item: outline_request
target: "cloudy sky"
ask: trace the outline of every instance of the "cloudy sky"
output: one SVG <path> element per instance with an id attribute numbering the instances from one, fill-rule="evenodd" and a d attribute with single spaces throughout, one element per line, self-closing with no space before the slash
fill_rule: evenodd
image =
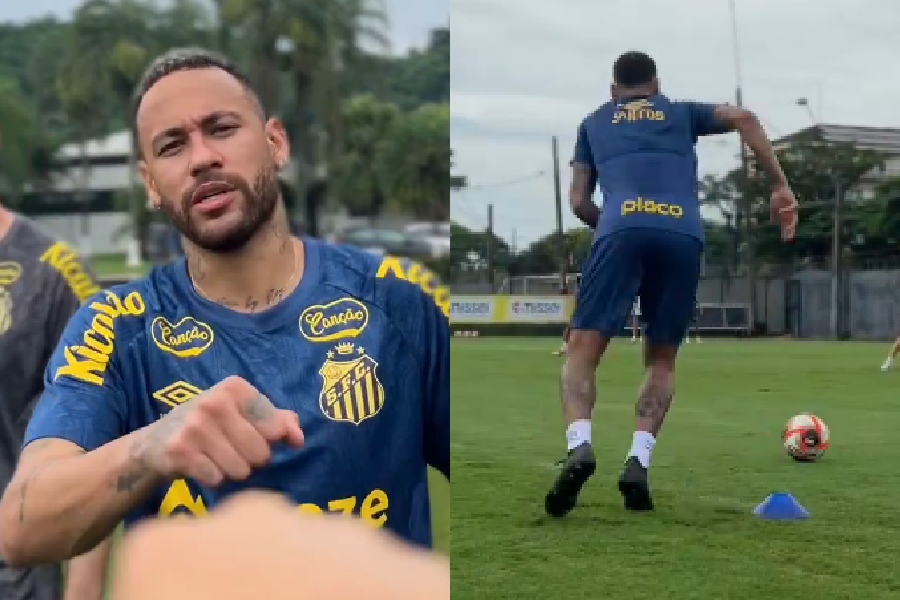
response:
<path id="1" fill-rule="evenodd" d="M 404 52 L 407 48 L 422 46 L 427 42 L 429 29 L 439 26 L 446 26 L 449 19 L 449 0 L 378 0 L 384 3 L 390 19 L 392 44 L 396 52 Z M 0 21 L 18 21 L 50 14 L 54 14 L 63 17 L 69 16 L 74 8 L 81 4 L 83 0 L 0 0 Z M 156 0 L 160 4 L 165 4 L 167 0 Z"/>
<path id="2" fill-rule="evenodd" d="M 452 0 L 451 137 L 458 173 L 468 176 L 472 189 L 451 196 L 453 218 L 469 226 L 484 228 L 488 203 L 493 203 L 496 233 L 521 247 L 555 228 L 550 136 L 559 135 L 564 202 L 569 181 L 568 161 L 579 121 L 608 98 L 612 62 L 622 52 L 638 48 L 651 54 L 656 60 L 664 91 L 673 98 L 720 102 L 733 102 L 736 78 L 728 0 Z M 810 125 L 813 117 L 820 122 L 883 127 L 900 127 L 900 77 L 894 71 L 900 52 L 896 24 L 900 22 L 900 2 L 895 0 L 735 0 L 744 103 L 758 114 L 772 137 L 779 137 Z M 736 134 L 701 141 L 698 151 L 702 173 L 721 173 L 736 165 L 738 148 Z M 579 225 L 564 204 L 564 223 L 567 228 Z M 808 97 L 813 115 L 795 103 L 799 97 Z"/>

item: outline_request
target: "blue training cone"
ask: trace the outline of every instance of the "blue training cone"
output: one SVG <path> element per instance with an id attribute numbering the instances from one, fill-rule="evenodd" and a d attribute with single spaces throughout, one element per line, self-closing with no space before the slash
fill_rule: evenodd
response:
<path id="1" fill-rule="evenodd" d="M 808 511 L 787 492 L 775 492 L 770 495 L 754 509 L 754 514 L 763 518 L 776 519 L 796 519 L 807 518 L 809 515 Z"/>

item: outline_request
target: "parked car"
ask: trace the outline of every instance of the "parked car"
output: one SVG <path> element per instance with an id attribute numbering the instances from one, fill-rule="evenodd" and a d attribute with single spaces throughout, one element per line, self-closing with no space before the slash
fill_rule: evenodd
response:
<path id="1" fill-rule="evenodd" d="M 420 223 L 411 223 L 404 228 L 404 232 L 408 237 L 417 247 L 419 253 L 430 257 L 435 258 L 448 254 L 450 251 L 450 224 L 441 222 L 435 223 L 424 222 Z"/>
<path id="2" fill-rule="evenodd" d="M 377 255 L 390 254 L 401 256 L 409 256 L 415 253 L 416 244 L 401 232 L 390 229 L 363 227 L 359 227 L 346 230 L 337 234 L 332 238 L 335 243 L 352 245 Z"/>

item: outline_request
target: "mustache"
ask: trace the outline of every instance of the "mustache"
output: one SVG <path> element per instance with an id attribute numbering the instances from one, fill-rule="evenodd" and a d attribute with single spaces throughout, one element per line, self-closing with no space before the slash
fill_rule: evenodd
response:
<path id="1" fill-rule="evenodd" d="M 222 172 L 207 172 L 195 178 L 192 184 L 182 197 L 182 207 L 189 208 L 192 204 L 192 199 L 197 189 L 204 184 L 216 182 L 223 182 L 235 189 L 243 193 L 244 197 L 249 199 L 252 195 L 252 190 L 248 182 L 243 178 L 237 174 Z"/>

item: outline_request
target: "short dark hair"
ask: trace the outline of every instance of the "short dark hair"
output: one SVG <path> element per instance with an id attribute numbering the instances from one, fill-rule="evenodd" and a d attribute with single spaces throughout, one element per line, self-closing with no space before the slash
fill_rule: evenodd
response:
<path id="1" fill-rule="evenodd" d="M 650 83 L 657 76 L 656 65 L 652 58 L 645 53 L 637 51 L 630 51 L 621 55 L 615 62 L 613 66 L 613 77 L 614 83 L 625 87 L 632 88 Z"/>
<path id="2" fill-rule="evenodd" d="M 140 149 L 137 137 L 137 114 L 144 96 L 158 82 L 165 77 L 177 72 L 202 69 L 219 69 L 227 73 L 239 82 L 257 106 L 261 115 L 265 118 L 267 114 L 264 106 L 258 94 L 253 88 L 249 78 L 242 72 L 224 55 L 198 47 L 185 47 L 172 49 L 156 57 L 145 70 L 138 83 L 132 99 L 132 123 L 133 143 L 136 153 L 140 156 Z"/>

